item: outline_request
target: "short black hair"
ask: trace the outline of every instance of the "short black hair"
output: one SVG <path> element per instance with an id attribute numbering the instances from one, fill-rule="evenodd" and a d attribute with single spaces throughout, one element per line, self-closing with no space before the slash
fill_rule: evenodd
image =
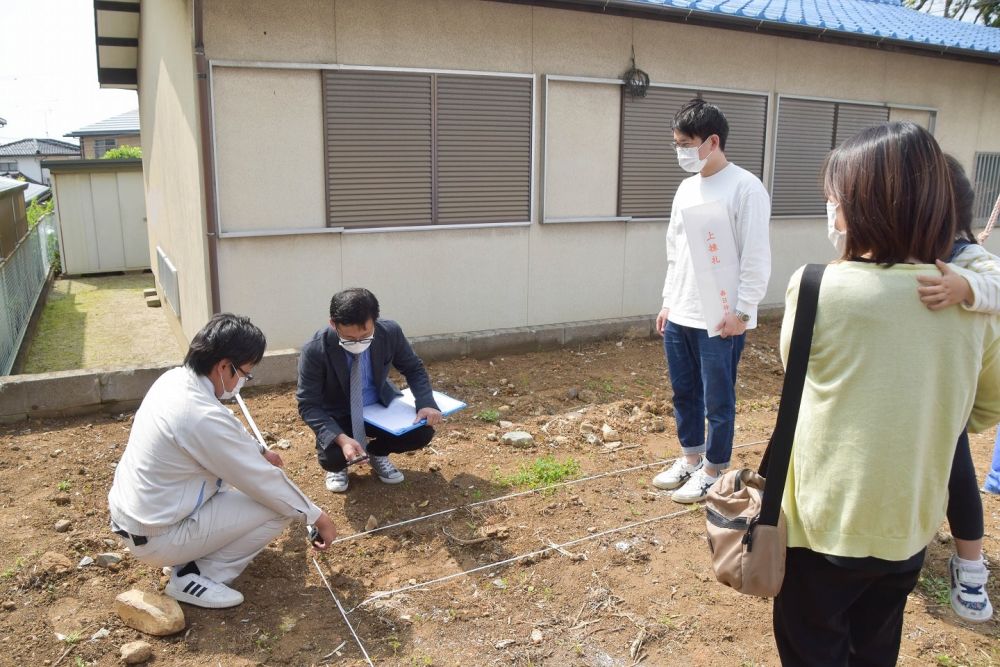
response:
<path id="1" fill-rule="evenodd" d="M 364 288 L 350 288 L 334 294 L 330 303 L 330 318 L 334 323 L 349 326 L 357 326 L 366 324 L 370 320 L 374 322 L 379 318 L 380 310 L 378 301 L 372 292 Z"/>
<path id="2" fill-rule="evenodd" d="M 212 316 L 209 322 L 193 337 L 183 363 L 200 375 L 207 376 L 220 360 L 228 358 L 235 366 L 240 367 L 248 363 L 256 365 L 263 357 L 266 346 L 266 338 L 262 331 L 246 317 L 229 313 L 220 313 Z"/>
<path id="3" fill-rule="evenodd" d="M 949 154 L 945 154 L 945 159 L 948 165 L 955 199 L 956 219 L 956 237 L 972 243 L 978 243 L 972 229 L 973 214 L 975 197 L 975 193 L 971 183 L 966 174 L 965 170 L 955 157 Z"/>
<path id="4" fill-rule="evenodd" d="M 725 151 L 729 128 L 728 122 L 725 116 L 718 107 L 699 98 L 695 98 L 686 103 L 674 116 L 672 125 L 673 129 L 691 137 L 696 137 L 704 141 L 714 134 L 718 136 L 721 151 Z"/>

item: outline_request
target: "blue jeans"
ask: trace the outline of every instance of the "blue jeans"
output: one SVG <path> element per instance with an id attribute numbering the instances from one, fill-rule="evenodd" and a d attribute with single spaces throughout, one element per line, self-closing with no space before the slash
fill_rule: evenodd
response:
<path id="1" fill-rule="evenodd" d="M 664 333 L 664 346 L 673 393 L 673 402 L 678 435 L 684 455 L 705 453 L 707 462 L 718 469 L 728 468 L 730 462 L 734 435 L 736 401 L 735 390 L 737 367 L 745 342 L 745 334 L 730 338 L 709 337 L 706 330 L 684 326 L 668 321 Z M 706 445 L 705 428 L 706 418 L 708 423 L 708 436 Z"/>

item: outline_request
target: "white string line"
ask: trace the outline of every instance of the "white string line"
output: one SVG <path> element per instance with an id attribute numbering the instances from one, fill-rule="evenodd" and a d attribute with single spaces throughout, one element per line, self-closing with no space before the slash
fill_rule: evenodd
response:
<path id="1" fill-rule="evenodd" d="M 348 611 L 348 614 L 352 613 L 360 607 L 376 600 L 392 596 L 402 592 L 419 588 L 424 588 L 459 577 L 470 575 L 477 572 L 510 564 L 521 560 L 561 549 L 610 534 L 620 532 L 646 524 L 692 513 L 701 505 L 668 514 L 627 524 L 619 527 L 605 530 L 568 541 L 561 544 L 554 544 L 548 547 L 535 551 L 449 575 L 425 582 L 406 586 L 390 591 L 380 592 L 367 598 Z"/>
<path id="2" fill-rule="evenodd" d="M 320 575 L 323 582 L 327 588 L 335 602 L 346 624 L 363 654 L 369 666 L 374 667 L 371 659 L 349 620 L 339 600 L 335 594 L 322 571 L 316 558 L 314 556 L 312 559 L 316 569 Z"/>
<path id="3" fill-rule="evenodd" d="M 336 539 L 330 542 L 331 546 L 338 543 L 347 541 L 402 526 L 453 513 L 457 511 L 538 493 L 557 488 L 581 483 L 597 479 L 626 473 L 673 462 L 677 459 L 664 459 L 654 462 L 567 481 L 555 483 L 547 486 L 509 494 L 448 509 L 443 510 L 345 536 Z M 761 440 L 732 447 L 735 450 L 754 446 L 768 442 L 766 440 Z"/>

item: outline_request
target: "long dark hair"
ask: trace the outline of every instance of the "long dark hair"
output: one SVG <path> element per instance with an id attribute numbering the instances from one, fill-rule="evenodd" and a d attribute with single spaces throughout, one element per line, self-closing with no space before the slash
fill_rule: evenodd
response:
<path id="1" fill-rule="evenodd" d="M 909 258 L 925 263 L 948 259 L 955 238 L 956 210 L 950 170 L 943 153 L 931 133 L 911 122 L 891 122 L 865 129 L 829 153 L 824 168 L 824 188 L 827 196 L 839 205 L 847 224 L 845 259 L 870 254 L 871 260 L 888 265 L 904 262 Z"/>

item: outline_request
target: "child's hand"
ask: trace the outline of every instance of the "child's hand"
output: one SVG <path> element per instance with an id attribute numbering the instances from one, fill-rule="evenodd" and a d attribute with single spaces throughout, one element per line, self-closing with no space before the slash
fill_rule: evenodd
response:
<path id="1" fill-rule="evenodd" d="M 952 270 L 949 265 L 937 259 L 936 264 L 942 276 L 918 276 L 917 281 L 922 285 L 918 289 L 921 301 L 931 310 L 938 310 L 961 303 L 971 304 L 974 298 L 971 287 L 966 279 Z"/>

